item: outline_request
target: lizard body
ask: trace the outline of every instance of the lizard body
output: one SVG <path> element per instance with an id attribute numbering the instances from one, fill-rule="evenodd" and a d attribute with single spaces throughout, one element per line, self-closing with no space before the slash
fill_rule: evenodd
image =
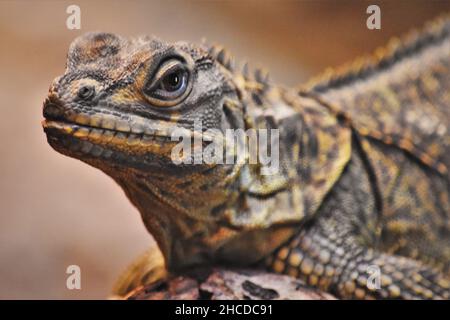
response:
<path id="1" fill-rule="evenodd" d="M 59 152 L 81 160 L 103 171 L 116 181 L 139 211 L 148 230 L 155 237 L 164 259 L 156 258 L 150 264 L 146 257 L 132 269 L 135 275 L 123 278 L 128 283 L 149 282 L 149 273 L 162 277 L 163 263 L 170 273 L 181 273 L 206 265 L 263 265 L 277 273 L 286 273 L 344 298 L 449 298 L 450 232 L 450 95 L 450 21 L 442 18 L 434 22 L 421 33 L 403 41 L 393 42 L 376 57 L 359 61 L 354 66 L 333 72 L 298 88 L 286 88 L 273 84 L 262 71 L 235 70 L 226 50 L 181 42 L 172 44 L 150 37 L 129 40 L 112 34 L 90 33 L 75 40 L 69 50 L 66 73 L 54 81 L 44 105 L 44 127 L 50 145 Z M 170 138 L 176 128 L 183 128 L 194 136 L 202 133 L 195 129 L 195 122 L 201 122 L 204 128 L 223 132 L 229 129 L 278 129 L 280 169 L 273 175 L 261 175 L 264 165 L 245 163 L 220 164 L 216 163 L 174 164 L 171 157 L 177 142 Z M 368 268 L 374 266 L 381 271 L 381 288 L 368 288 Z"/>

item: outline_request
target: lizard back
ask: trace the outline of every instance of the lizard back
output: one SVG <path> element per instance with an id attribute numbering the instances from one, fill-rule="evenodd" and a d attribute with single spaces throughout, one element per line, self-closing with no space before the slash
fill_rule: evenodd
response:
<path id="1" fill-rule="evenodd" d="M 342 114 L 351 120 L 353 126 L 360 134 L 400 148 L 424 164 L 444 175 L 449 179 L 450 157 L 450 20 L 442 18 L 430 23 L 421 34 L 413 32 L 403 41 L 394 38 L 387 47 L 379 49 L 372 58 L 358 60 L 349 67 L 344 67 L 333 73 L 326 72 L 324 76 L 312 81 L 307 85 L 307 89 L 315 93 L 335 111 Z"/>
<path id="2" fill-rule="evenodd" d="M 393 39 L 387 48 L 381 48 L 370 60 L 356 61 L 351 67 L 345 67 L 335 73 L 310 82 L 306 92 L 313 95 L 334 112 L 347 120 L 357 136 L 372 171 L 380 208 L 380 217 L 377 232 L 378 246 L 384 251 L 419 259 L 427 263 L 449 271 L 450 261 L 450 131 L 450 20 L 442 18 L 430 23 L 421 34 L 412 33 L 403 41 Z"/>

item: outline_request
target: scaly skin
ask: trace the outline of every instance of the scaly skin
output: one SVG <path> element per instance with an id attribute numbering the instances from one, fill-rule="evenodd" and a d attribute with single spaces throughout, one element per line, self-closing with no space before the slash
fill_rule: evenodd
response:
<path id="1" fill-rule="evenodd" d="M 299 88 L 289 89 L 272 84 L 263 72 L 234 71 L 229 53 L 221 49 L 184 43 L 169 44 L 154 38 L 126 39 L 111 34 L 93 33 L 77 38 L 70 47 L 66 72 L 54 81 L 44 105 L 44 127 L 49 143 L 55 150 L 99 168 L 114 179 L 141 213 L 144 223 L 157 242 L 164 258 L 149 262 L 145 257 L 123 281 L 116 292 L 124 294 L 140 283 L 148 283 L 166 275 L 162 268 L 163 263 L 170 273 L 188 272 L 200 266 L 215 265 L 265 265 L 271 270 L 305 279 L 307 283 L 345 298 L 449 298 L 450 290 L 450 174 L 450 21 L 442 19 L 431 24 L 421 35 L 393 43 L 374 57 L 360 61 L 353 66 L 327 74 Z M 261 175 L 262 164 L 173 164 L 170 153 L 178 142 L 169 138 L 175 128 L 181 127 L 198 136 L 194 121 L 200 121 L 205 129 L 280 129 L 280 170 L 274 175 Z M 370 290 L 368 268 L 376 266 L 381 272 L 381 288 Z"/>

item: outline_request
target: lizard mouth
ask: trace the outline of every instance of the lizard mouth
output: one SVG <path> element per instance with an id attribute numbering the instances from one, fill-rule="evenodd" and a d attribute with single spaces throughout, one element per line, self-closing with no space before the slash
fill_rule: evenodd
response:
<path id="1" fill-rule="evenodd" d="M 47 136 L 47 140 L 51 147 L 62 154 L 82 160 L 94 165 L 100 163 L 107 163 L 140 167 L 153 167 L 159 163 L 163 162 L 170 168 L 176 167 L 193 166 L 188 164 L 184 165 L 180 164 L 176 165 L 173 158 L 174 147 L 180 143 L 180 132 L 184 138 L 186 134 L 193 139 L 200 139 L 202 148 L 209 144 L 208 139 L 204 140 L 202 134 L 176 126 L 173 122 L 160 120 L 153 121 L 134 115 L 127 115 L 126 120 L 112 114 L 98 112 L 90 114 L 86 113 L 76 113 L 62 107 L 61 103 L 56 103 L 49 97 L 44 103 L 43 114 L 45 119 L 41 123 Z M 192 152 L 197 152 L 195 143 Z M 173 167 L 167 163 L 174 163 Z"/>
<path id="2" fill-rule="evenodd" d="M 130 126 L 126 127 L 117 119 L 110 115 L 104 115 L 103 122 L 97 117 L 91 116 L 84 114 L 63 115 L 57 112 L 62 109 L 53 103 L 46 101 L 44 104 L 44 118 L 42 125 L 47 137 L 49 144 L 61 153 L 69 153 L 69 155 L 80 158 L 88 156 L 98 158 L 112 158 L 117 154 L 138 156 L 146 154 L 170 155 L 172 147 L 179 141 L 172 141 L 169 130 L 155 130 L 144 132 L 140 132 Z"/>
<path id="3" fill-rule="evenodd" d="M 173 143 L 170 136 L 165 136 L 138 134 L 94 127 L 56 120 L 45 119 L 41 122 L 45 132 L 51 141 L 49 142 L 60 142 L 64 147 L 68 147 L 73 151 L 78 151 L 95 156 L 100 156 L 104 151 L 106 156 L 113 152 L 112 148 L 121 151 L 125 151 L 136 154 L 161 151 L 165 143 Z"/>

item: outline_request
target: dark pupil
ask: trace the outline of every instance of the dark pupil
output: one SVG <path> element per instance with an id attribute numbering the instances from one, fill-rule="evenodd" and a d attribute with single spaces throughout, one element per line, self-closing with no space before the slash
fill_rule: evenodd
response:
<path id="1" fill-rule="evenodd" d="M 168 91 L 174 91 L 179 89 L 181 84 L 181 77 L 179 73 L 175 73 L 175 72 L 166 76 L 163 81 L 163 88 Z"/>
<path id="2" fill-rule="evenodd" d="M 78 94 L 79 97 L 84 99 L 88 98 L 92 95 L 93 91 L 93 88 L 89 86 L 84 86 L 79 89 Z"/>

